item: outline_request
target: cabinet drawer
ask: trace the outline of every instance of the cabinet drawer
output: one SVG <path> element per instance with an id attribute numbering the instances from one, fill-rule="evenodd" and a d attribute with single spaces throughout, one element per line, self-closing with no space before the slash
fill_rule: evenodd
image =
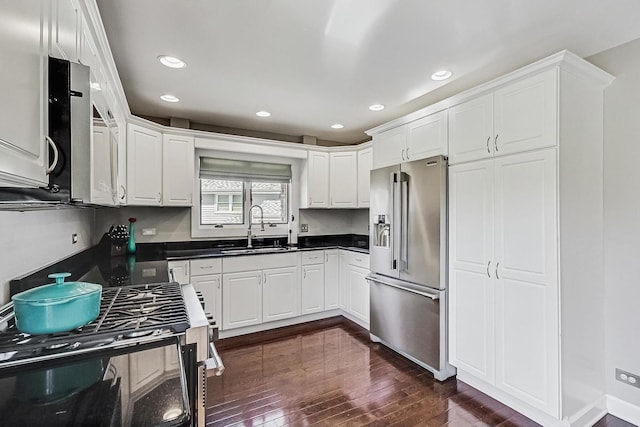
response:
<path id="1" fill-rule="evenodd" d="M 191 276 L 198 276 L 212 274 L 218 274 L 222 272 L 222 259 L 218 258 L 205 258 L 203 259 L 195 259 L 190 261 L 190 270 Z"/>
<path id="2" fill-rule="evenodd" d="M 344 251 L 344 258 L 347 264 L 363 268 L 368 270 L 370 266 L 369 265 L 369 254 L 360 253 L 356 252 L 348 251 Z"/>
<path id="3" fill-rule="evenodd" d="M 320 264 L 324 263 L 324 251 L 306 251 L 301 253 L 301 264 L 303 265 Z"/>
<path id="4" fill-rule="evenodd" d="M 287 267 L 297 267 L 297 253 L 287 253 L 285 254 L 274 254 L 258 255 L 240 256 L 228 257 L 223 259 L 223 273 L 248 271 L 249 270 L 258 270 Z"/>

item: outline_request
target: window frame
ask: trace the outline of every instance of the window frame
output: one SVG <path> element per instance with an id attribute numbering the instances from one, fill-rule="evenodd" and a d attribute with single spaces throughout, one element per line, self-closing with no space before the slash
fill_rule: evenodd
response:
<path id="1" fill-rule="evenodd" d="M 213 157 L 232 158 L 217 152 L 203 151 L 197 150 L 195 158 L 194 179 L 194 198 L 191 210 L 191 237 L 196 238 L 224 238 L 228 237 L 247 238 L 249 227 L 251 216 L 249 210 L 251 206 L 251 181 L 245 181 L 243 192 L 243 219 L 246 221 L 242 224 L 201 224 L 201 204 L 202 198 L 200 176 L 200 157 Z M 265 221 L 265 230 L 261 231 L 260 222 L 251 224 L 251 234 L 257 237 L 287 237 L 293 225 L 292 216 L 297 217 L 295 192 L 296 182 L 294 178 L 298 172 L 298 166 L 293 158 L 269 158 L 268 162 L 275 162 L 292 165 L 292 180 L 287 185 L 287 206 L 286 223 L 275 223 L 271 225 Z M 265 161 L 263 156 L 239 156 L 239 160 L 254 157 L 250 160 L 259 161 Z"/>

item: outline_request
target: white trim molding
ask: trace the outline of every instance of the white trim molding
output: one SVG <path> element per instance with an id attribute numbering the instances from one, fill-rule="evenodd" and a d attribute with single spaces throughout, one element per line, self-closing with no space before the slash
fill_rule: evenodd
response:
<path id="1" fill-rule="evenodd" d="M 611 395 L 607 395 L 607 407 L 608 413 L 632 424 L 636 425 L 640 425 L 640 406 L 635 405 L 629 402 L 623 400 Z"/>

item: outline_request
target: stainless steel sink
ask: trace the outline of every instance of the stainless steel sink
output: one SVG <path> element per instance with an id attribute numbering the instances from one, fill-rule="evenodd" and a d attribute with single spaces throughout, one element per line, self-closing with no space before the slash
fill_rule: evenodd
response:
<path id="1" fill-rule="evenodd" d="M 221 254 L 247 254 L 264 253 L 268 253 L 279 252 L 289 250 L 285 247 L 261 247 L 259 248 L 254 248 L 232 249 L 225 249 L 221 250 Z"/>

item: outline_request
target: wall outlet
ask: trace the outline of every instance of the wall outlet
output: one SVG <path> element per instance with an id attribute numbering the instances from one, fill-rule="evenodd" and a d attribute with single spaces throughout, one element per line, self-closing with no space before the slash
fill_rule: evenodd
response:
<path id="1" fill-rule="evenodd" d="M 301 223 L 300 226 L 300 232 L 308 232 L 308 224 L 305 224 Z"/>
<path id="2" fill-rule="evenodd" d="M 640 389 L 640 375 L 633 374 L 629 372 L 616 368 L 615 372 L 617 380 Z"/>
<path id="3" fill-rule="evenodd" d="M 73 233 L 72 236 L 72 244 L 76 244 L 78 241 L 78 235 L 77 233 Z"/>
<path id="4" fill-rule="evenodd" d="M 143 228 L 142 231 L 142 235 L 145 236 L 155 236 L 156 234 L 156 228 Z"/>

